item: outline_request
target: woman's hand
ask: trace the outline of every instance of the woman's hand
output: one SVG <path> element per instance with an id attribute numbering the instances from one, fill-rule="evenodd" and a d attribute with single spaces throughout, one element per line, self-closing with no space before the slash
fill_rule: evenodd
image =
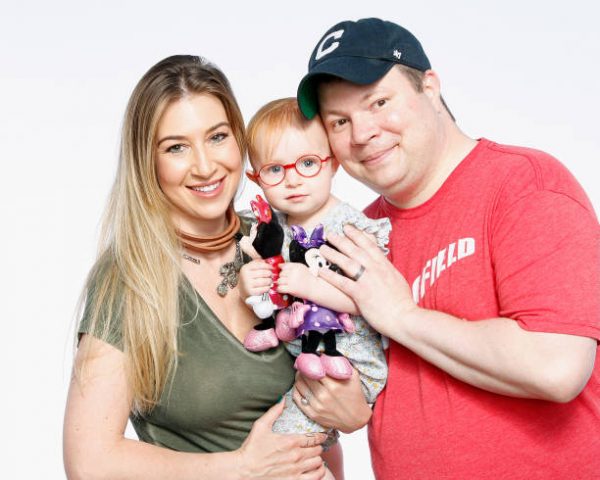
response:
<path id="1" fill-rule="evenodd" d="M 366 425 L 370 419 L 372 411 L 363 394 L 358 373 L 354 368 L 352 376 L 349 380 L 337 380 L 326 376 L 320 380 L 311 380 L 297 373 L 293 398 L 298 407 L 309 417 L 324 427 L 333 428 L 345 433 L 350 433 L 359 429 Z M 308 404 L 301 402 L 303 398 L 308 401 Z"/>
<path id="2" fill-rule="evenodd" d="M 268 263 L 261 259 L 256 259 L 242 266 L 239 275 L 239 285 L 238 285 L 240 297 L 245 299 L 251 296 L 261 295 L 269 290 L 272 284 L 273 275 L 272 268 Z"/>
<path id="3" fill-rule="evenodd" d="M 239 463 L 236 470 L 240 472 L 240 477 L 244 479 L 287 479 L 320 480 L 325 477 L 326 470 L 321 456 L 322 450 L 321 444 L 326 440 L 327 435 L 322 433 L 308 434 L 277 434 L 272 432 L 272 426 L 283 410 L 285 402 L 281 401 L 272 407 L 260 418 L 255 422 L 247 438 L 237 452 Z"/>

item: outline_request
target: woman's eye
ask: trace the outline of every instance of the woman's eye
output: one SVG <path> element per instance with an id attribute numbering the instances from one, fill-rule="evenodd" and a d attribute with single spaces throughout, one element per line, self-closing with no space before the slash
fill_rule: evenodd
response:
<path id="1" fill-rule="evenodd" d="M 269 173 L 273 174 L 277 174 L 281 172 L 282 168 L 282 166 L 278 165 L 272 165 L 267 169 Z"/>
<path id="2" fill-rule="evenodd" d="M 226 139 L 228 136 L 228 134 L 221 132 L 220 132 L 211 136 L 211 141 L 213 141 L 215 143 L 219 143 Z"/>
<path id="3" fill-rule="evenodd" d="M 385 105 L 387 103 L 387 99 L 380 99 L 376 101 L 375 104 L 377 107 L 381 107 Z"/>
<path id="4" fill-rule="evenodd" d="M 302 161 L 304 167 L 308 168 L 312 167 L 316 163 L 315 160 L 311 159 L 306 159 Z"/>
<path id="5" fill-rule="evenodd" d="M 183 144 L 176 144 L 168 147 L 167 150 L 168 153 L 182 153 L 185 147 Z"/>
<path id="6" fill-rule="evenodd" d="M 347 119 L 342 119 L 344 118 L 336 120 L 333 123 L 334 128 L 338 128 L 346 124 L 347 123 Z"/>

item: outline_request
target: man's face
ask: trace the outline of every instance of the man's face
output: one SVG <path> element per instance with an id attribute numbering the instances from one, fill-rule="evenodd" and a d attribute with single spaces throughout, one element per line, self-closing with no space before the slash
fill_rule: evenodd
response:
<path id="1" fill-rule="evenodd" d="M 442 134 L 441 107 L 439 100 L 439 86 L 435 74 L 430 71 L 425 75 L 423 92 L 417 92 L 410 82 L 398 68 L 392 68 L 389 73 L 377 82 L 367 85 L 358 85 L 343 81 L 325 82 L 319 89 L 320 112 L 326 129 L 333 154 L 349 174 L 382 195 L 399 207 L 411 207 L 435 176 L 437 163 L 440 156 L 439 145 Z"/>

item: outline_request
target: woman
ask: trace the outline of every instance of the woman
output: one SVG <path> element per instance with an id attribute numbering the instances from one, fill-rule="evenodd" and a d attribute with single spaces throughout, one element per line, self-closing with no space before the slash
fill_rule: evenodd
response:
<path id="1" fill-rule="evenodd" d="M 325 471 L 320 454 L 325 435 L 278 435 L 271 432 L 271 426 L 284 407 L 278 400 L 293 382 L 292 360 L 282 347 L 258 354 L 247 352 L 241 341 L 258 321 L 240 299 L 235 287 L 242 258 L 237 241 L 248 225 L 233 212 L 233 198 L 240 181 L 245 150 L 243 119 L 227 80 L 217 68 L 198 57 L 176 56 L 163 60 L 149 70 L 136 87 L 130 99 L 123 126 L 120 163 L 105 217 L 100 254 L 87 282 L 85 309 L 79 328 L 79 344 L 66 408 L 64 439 L 65 467 L 69 478 L 291 478 L 322 479 Z M 369 418 L 356 377 L 348 385 L 314 386 L 314 400 L 304 407 L 309 415 L 347 432 L 364 425 Z M 142 442 L 123 438 L 128 417 Z M 299 379 L 303 393 L 311 386 Z"/>

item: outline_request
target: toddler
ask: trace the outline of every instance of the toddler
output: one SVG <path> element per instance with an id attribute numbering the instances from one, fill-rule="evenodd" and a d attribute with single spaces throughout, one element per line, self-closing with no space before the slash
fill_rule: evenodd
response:
<path id="1" fill-rule="evenodd" d="M 385 252 L 391 227 L 388 219 L 370 219 L 348 204 L 339 200 L 331 194 L 332 179 L 339 165 L 331 153 L 325 130 L 318 116 L 311 120 L 306 120 L 299 111 L 295 98 L 285 98 L 268 103 L 257 112 L 248 125 L 249 158 L 254 172 L 247 172 L 248 177 L 259 185 L 284 230 L 282 254 L 286 262 L 279 265 L 276 289 L 279 293 L 307 300 L 311 305 L 316 304 L 338 312 L 350 313 L 354 332 L 346 333 L 340 329 L 335 335 L 335 349 L 344 356 L 338 360 L 334 357 L 318 354 L 324 350 L 321 344 L 317 354 L 304 355 L 305 349 L 299 338 L 286 342 L 286 348 L 303 363 L 301 370 L 320 372 L 334 377 L 344 367 L 339 363 L 348 359 L 358 372 L 365 397 L 372 404 L 386 383 L 387 371 L 381 338 L 357 313 L 356 306 L 346 295 L 311 272 L 307 266 L 300 263 L 289 263 L 290 244 L 300 236 L 304 238 L 326 237 L 330 233 L 343 235 L 342 226 L 349 223 L 370 234 Z M 240 274 L 240 293 L 243 297 L 263 295 L 272 285 L 273 267 L 263 260 L 254 260 L 242 267 Z M 286 408 L 274 426 L 274 431 L 282 433 L 305 433 L 329 430 L 307 418 L 294 402 L 291 389 L 285 396 Z"/>

